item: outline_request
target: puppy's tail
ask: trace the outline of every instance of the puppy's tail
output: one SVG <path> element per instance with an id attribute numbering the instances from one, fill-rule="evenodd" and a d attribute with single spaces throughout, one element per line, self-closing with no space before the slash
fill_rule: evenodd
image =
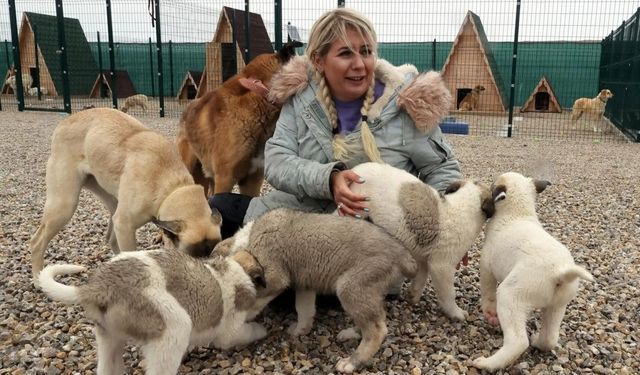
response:
<path id="1" fill-rule="evenodd" d="M 575 121 L 579 119 L 582 115 L 583 111 L 580 109 L 574 107 L 572 111 L 571 118 L 572 121 Z"/>
<path id="2" fill-rule="evenodd" d="M 55 277 L 59 275 L 77 274 L 86 270 L 85 266 L 66 264 L 60 264 L 58 265 L 51 265 L 44 268 L 40 273 L 38 278 L 40 287 L 51 299 L 68 304 L 76 304 L 80 302 L 76 287 L 63 284 L 55 281 Z"/>
<path id="3" fill-rule="evenodd" d="M 414 258 L 407 250 L 402 252 L 402 256 L 399 259 L 400 270 L 403 276 L 407 278 L 414 278 L 416 275 L 418 266 Z"/>
<path id="4" fill-rule="evenodd" d="M 589 281 L 593 281 L 594 279 L 592 275 L 585 269 L 580 266 L 574 265 L 561 271 L 556 278 L 556 285 L 561 285 L 572 282 L 577 278 L 580 278 Z"/>

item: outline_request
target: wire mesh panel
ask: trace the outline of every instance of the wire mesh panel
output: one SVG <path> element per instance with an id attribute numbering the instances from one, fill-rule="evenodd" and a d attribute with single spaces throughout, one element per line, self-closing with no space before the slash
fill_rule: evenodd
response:
<path id="1" fill-rule="evenodd" d="M 489 1 L 461 0 L 398 1 L 366 0 L 326 0 L 310 2 L 167 0 L 146 1 L 128 0 L 63 0 L 68 43 L 70 91 L 73 110 L 94 106 L 123 106 L 126 98 L 141 93 L 148 98 L 145 105 L 125 106 L 133 113 L 179 116 L 189 102 L 216 88 L 260 53 L 272 52 L 275 46 L 292 38 L 307 43 L 310 27 L 320 14 L 341 4 L 360 10 L 372 20 L 378 33 L 380 57 L 396 65 L 410 63 L 420 71 L 440 70 L 453 97 L 449 115 L 440 126 L 446 131 L 475 135 L 570 139 L 594 142 L 625 139 L 619 128 L 633 130 L 627 134 L 633 137 L 638 104 L 636 100 L 637 82 L 638 21 L 636 0 L 621 0 L 604 3 L 593 0 L 559 1 L 551 0 L 493 0 Z M 32 77 L 26 99 L 27 106 L 59 108 L 63 105 L 56 71 L 60 70 L 55 48 L 46 47 L 57 43 L 57 33 L 46 24 L 56 13 L 54 1 L 25 0 L 18 2 L 16 10 L 21 41 L 25 45 L 21 60 Z M 8 12 L 5 8 L 0 19 L 0 42 L 0 69 L 9 72 L 13 62 Z M 2 94 L 3 109 L 17 109 L 15 95 L 5 83 Z"/>

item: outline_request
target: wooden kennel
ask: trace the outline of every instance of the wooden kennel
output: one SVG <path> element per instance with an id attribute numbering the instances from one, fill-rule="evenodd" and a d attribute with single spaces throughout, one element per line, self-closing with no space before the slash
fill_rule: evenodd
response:
<path id="1" fill-rule="evenodd" d="M 466 94 L 472 90 L 476 85 L 482 85 L 486 89 L 479 95 L 478 111 L 497 112 L 505 112 L 507 99 L 502 90 L 502 81 L 496 63 L 480 18 L 472 12 L 468 11 L 456 37 L 441 72 L 444 80 L 454 98 L 451 108 L 454 110 L 458 109 L 459 104 Z"/>
<path id="2" fill-rule="evenodd" d="M 213 90 L 220 86 L 225 80 L 238 72 L 249 62 L 245 60 L 245 29 L 249 27 L 249 50 L 251 58 L 263 53 L 274 53 L 273 47 L 261 15 L 249 12 L 249 25 L 245 25 L 245 11 L 223 6 L 217 25 L 213 40 L 206 45 L 206 58 L 205 67 L 198 86 L 197 97 L 201 97 L 205 93 Z"/>
<path id="3" fill-rule="evenodd" d="M 32 87 L 39 87 L 47 89 L 48 95 L 55 96 L 62 95 L 62 72 L 60 58 L 58 52 L 58 25 L 56 16 L 27 12 L 23 12 L 19 34 L 20 63 L 23 74 L 28 73 L 32 76 Z M 88 95 L 93 81 L 98 70 L 88 42 L 78 19 L 64 18 L 64 25 L 67 50 L 67 58 L 68 70 L 74 79 L 69 79 L 70 91 L 71 95 Z M 38 60 L 39 74 L 37 74 L 36 61 L 36 49 L 38 54 Z M 7 89 L 3 86 L 3 93 Z"/>
<path id="4" fill-rule="evenodd" d="M 187 70 L 184 78 L 178 90 L 177 97 L 178 101 L 190 100 L 196 98 L 199 84 L 201 80 L 203 73 L 202 71 Z"/>
<path id="5" fill-rule="evenodd" d="M 101 98 L 112 97 L 114 85 L 112 77 L 109 70 L 103 70 L 97 77 L 94 82 L 90 92 L 90 98 Z M 137 91 L 127 71 L 125 70 L 115 70 L 115 86 L 117 98 L 125 98 L 137 94 Z"/>
<path id="6" fill-rule="evenodd" d="M 520 109 L 521 112 L 539 112 L 562 113 L 562 108 L 552 87 L 546 77 L 543 76 L 529 97 Z"/>

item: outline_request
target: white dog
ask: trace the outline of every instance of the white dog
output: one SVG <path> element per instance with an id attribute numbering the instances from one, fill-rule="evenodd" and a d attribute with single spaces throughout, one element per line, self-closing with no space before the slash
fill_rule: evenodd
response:
<path id="1" fill-rule="evenodd" d="M 567 305 L 577 292 L 579 278 L 591 281 L 593 276 L 582 267 L 576 265 L 568 249 L 544 230 L 539 221 L 535 209 L 536 193 L 541 193 L 550 183 L 546 181 L 536 180 L 512 172 L 501 175 L 492 187 L 496 213 L 487 226 L 485 243 L 481 252 L 480 273 L 482 310 L 488 322 L 494 325 L 500 324 L 504 337 L 503 346 L 491 358 L 479 357 L 472 362 L 474 366 L 492 371 L 503 368 L 517 359 L 529 346 L 526 327 L 527 318 L 534 309 L 542 309 L 541 331 L 532 336 L 532 345 L 542 350 L 551 350 L 558 342 L 559 329 Z"/>
<path id="2" fill-rule="evenodd" d="M 86 270 L 82 265 L 51 265 L 42 270 L 39 276 L 40 287 L 51 299 L 69 304 L 81 304 L 88 318 L 95 322 L 95 332 L 98 349 L 97 375 L 123 374 L 125 370 L 122 355 L 128 339 L 141 346 L 146 360 L 146 374 L 161 375 L 176 374 L 184 354 L 190 345 L 207 345 L 211 343 L 216 347 L 226 349 L 238 345 L 245 345 L 266 336 L 266 328 L 256 323 L 246 323 L 247 309 L 254 305 L 256 297 L 255 284 L 264 285 L 263 273 L 258 268 L 253 275 L 248 275 L 237 262 L 229 258 L 225 259 L 218 257 L 205 263 L 178 251 L 153 250 L 122 253 L 98 268 L 92 275 L 88 283 L 78 287 L 65 285 L 54 280 L 55 275 L 80 273 Z"/>
<path id="3" fill-rule="evenodd" d="M 385 164 L 375 163 L 364 163 L 353 168 L 354 172 L 365 179 L 364 183 L 351 185 L 352 192 L 366 196 L 370 199 L 366 204 L 369 209 L 368 218 L 375 224 L 382 227 L 404 244 L 418 264 L 418 272 L 410 287 L 411 302 L 417 303 L 422 295 L 428 276 L 431 276 L 440 306 L 448 317 L 459 320 L 465 320 L 467 315 L 455 302 L 454 278 L 457 267 L 461 261 L 466 261 L 466 254 L 479 234 L 487 218 L 493 214 L 493 204 L 489 188 L 470 181 L 459 181 L 452 184 L 443 195 L 408 172 Z"/>

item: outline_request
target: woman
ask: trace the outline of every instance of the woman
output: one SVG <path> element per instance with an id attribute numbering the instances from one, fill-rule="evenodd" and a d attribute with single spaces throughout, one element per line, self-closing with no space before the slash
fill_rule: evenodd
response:
<path id="1" fill-rule="evenodd" d="M 315 212 L 331 212 L 338 208 L 340 214 L 362 218 L 366 212 L 366 198 L 353 193 L 349 184 L 365 182 L 349 168 L 367 161 L 383 162 L 408 171 L 439 190 L 444 190 L 451 181 L 461 178 L 459 165 L 438 126 L 439 120 L 447 114 L 452 99 L 440 76 L 435 72 L 419 75 L 415 67 L 408 65 L 396 67 L 376 57 L 377 41 L 375 30 L 368 19 L 352 9 L 339 8 L 323 14 L 313 25 L 304 57 L 295 57 L 271 81 L 270 99 L 284 104 L 273 137 L 267 141 L 265 148 L 265 177 L 274 190 L 263 196 L 253 199 L 235 194 L 221 194 L 213 197 L 209 203 L 221 212 L 223 217 L 223 238 L 232 235 L 242 221 L 248 222 L 270 209 L 285 207 Z"/>

